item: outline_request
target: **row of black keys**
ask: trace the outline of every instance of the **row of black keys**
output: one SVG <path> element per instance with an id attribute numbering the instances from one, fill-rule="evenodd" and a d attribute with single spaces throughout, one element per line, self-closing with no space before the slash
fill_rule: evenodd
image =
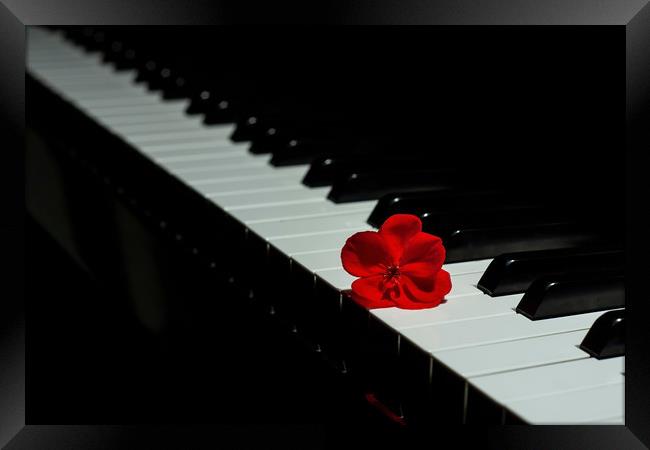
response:
<path id="1" fill-rule="evenodd" d="M 103 51 L 106 59 L 118 67 L 139 69 L 140 77 L 152 89 L 161 89 L 167 98 L 189 96 L 193 98 L 189 112 L 205 114 L 206 122 L 217 123 L 236 120 L 237 126 L 232 138 L 236 141 L 252 141 L 251 152 L 272 154 L 271 164 L 279 165 L 312 163 L 303 183 L 311 187 L 333 185 L 328 198 L 336 202 L 380 199 L 368 222 L 378 228 L 386 218 L 396 213 L 416 214 L 421 218 L 424 230 L 443 237 L 447 251 L 447 262 L 489 258 L 495 258 L 477 286 L 491 296 L 526 292 L 516 311 L 534 320 L 620 307 L 624 305 L 623 253 L 620 249 L 620 240 L 579 222 L 569 211 L 522 196 L 514 196 L 479 173 L 458 169 L 451 160 L 439 159 L 436 169 L 426 169 L 431 161 L 416 151 L 396 156 L 398 144 L 386 139 L 363 139 L 358 132 L 318 117 L 319 125 L 295 123 L 295 117 L 285 115 L 271 107 L 266 116 L 240 98 L 238 103 L 202 90 L 198 92 L 181 76 L 174 78 L 164 62 L 152 60 L 150 56 L 138 59 L 134 50 L 106 39 L 105 32 L 86 29 L 70 34 L 90 49 Z M 614 311 L 606 315 L 594 327 L 585 341 L 585 350 L 597 357 L 614 356 L 622 351 L 622 313 Z"/>
<path id="2" fill-rule="evenodd" d="M 332 185 L 328 198 L 335 202 L 347 202 L 380 199 L 379 204 L 369 219 L 370 225 L 379 226 L 387 216 L 400 212 L 416 213 L 421 217 L 425 230 L 441 236 L 445 240 L 449 262 L 492 257 L 503 252 L 596 244 L 604 240 L 602 230 L 596 230 L 594 224 L 580 224 L 571 212 L 554 204 L 549 206 L 526 195 L 522 186 L 500 186 L 498 181 L 467 166 L 460 167 L 445 159 L 445 154 L 437 154 L 434 169 L 430 158 L 409 147 L 405 152 L 401 146 L 389 141 L 379 144 L 370 140 L 354 141 L 349 134 L 336 136 L 341 141 L 335 145 L 321 135 L 297 134 L 299 130 L 286 123 L 285 132 L 243 108 L 242 117 L 233 136 L 234 140 L 252 141 L 251 150 L 255 152 L 273 152 L 273 159 L 279 164 L 312 163 L 303 183 L 311 187 Z M 151 88 L 164 88 L 162 80 L 149 75 L 146 80 Z M 209 117 L 215 108 L 195 108 Z M 518 198 L 510 198 L 514 189 L 523 191 Z M 148 62 L 133 63 L 136 68 Z M 96 36 L 105 37 L 102 30 Z M 113 50 L 112 59 L 118 59 Z"/>

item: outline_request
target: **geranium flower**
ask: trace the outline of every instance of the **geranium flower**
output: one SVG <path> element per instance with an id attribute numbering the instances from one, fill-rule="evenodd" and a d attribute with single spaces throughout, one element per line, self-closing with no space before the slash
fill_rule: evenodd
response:
<path id="1" fill-rule="evenodd" d="M 445 258 L 445 249 L 440 238 L 422 231 L 422 223 L 417 216 L 405 214 L 397 214 L 388 218 L 377 232 L 371 231 L 356 233 L 347 240 L 341 252 L 341 258 L 344 269 L 353 276 L 360 277 L 352 283 L 353 297 L 369 308 L 389 307 L 394 306 L 406 309 L 419 309 L 437 306 L 451 289 L 451 282 L 449 274 L 441 268 Z"/>

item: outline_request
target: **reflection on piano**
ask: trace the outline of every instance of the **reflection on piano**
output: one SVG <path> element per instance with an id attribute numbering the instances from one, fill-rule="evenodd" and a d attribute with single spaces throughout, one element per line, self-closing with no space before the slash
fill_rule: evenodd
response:
<path id="1" fill-rule="evenodd" d="M 624 346 L 623 162 L 612 143 L 624 127 L 610 119 L 619 97 L 603 87 L 620 74 L 602 64 L 609 51 L 595 32 L 582 40 L 559 29 L 551 37 L 530 31 L 466 30 L 272 29 L 189 29 L 109 27 L 66 27 L 56 30 L 30 28 L 28 35 L 28 124 L 39 136 L 56 143 L 60 156 L 121 200 L 152 232 L 164 236 L 204 268 L 209 279 L 236 287 L 244 302 L 269 312 L 339 371 L 409 424 L 458 423 L 623 424 Z M 417 214 L 427 231 L 442 237 L 448 252 L 445 268 L 452 276 L 453 287 L 443 306 L 412 312 L 393 308 L 366 311 L 346 294 L 353 279 L 340 266 L 340 248 L 353 232 L 374 229 L 393 213 Z M 102 212 L 77 191 L 57 200 L 77 216 L 57 228 L 90 268 L 129 273 L 135 297 L 149 299 L 136 305 L 143 321 L 152 329 L 163 329 L 173 309 L 157 300 L 172 281 L 155 277 L 157 258 L 142 260 L 129 256 L 142 243 L 132 237 L 118 252 L 113 235 L 103 234 L 107 222 L 120 231 L 119 214 Z M 32 171 L 28 176 L 31 213 L 44 223 L 52 222 L 53 194 Z M 36 167 L 37 150 L 28 145 L 28 166 Z M 160 285 L 136 286 L 147 273 Z"/>

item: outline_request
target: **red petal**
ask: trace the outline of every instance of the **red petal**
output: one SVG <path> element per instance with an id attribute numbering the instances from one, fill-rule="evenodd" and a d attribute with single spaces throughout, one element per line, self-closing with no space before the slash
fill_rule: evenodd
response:
<path id="1" fill-rule="evenodd" d="M 394 302 L 388 299 L 384 298 L 384 275 L 376 275 L 370 277 L 362 278 L 355 280 L 351 285 L 354 296 L 354 298 L 367 308 L 379 308 L 395 306 Z"/>
<path id="2" fill-rule="evenodd" d="M 418 309 L 434 307 L 441 303 L 445 296 L 451 289 L 451 282 L 449 274 L 443 270 L 439 270 L 434 277 L 427 277 L 423 278 L 402 274 L 401 278 L 402 294 L 396 301 L 398 307 L 406 309 Z"/>
<path id="3" fill-rule="evenodd" d="M 440 238 L 431 234 L 420 232 L 414 236 L 407 242 L 399 265 L 402 267 L 411 263 L 425 263 L 429 264 L 437 270 L 441 267 L 445 259 L 446 254 L 445 249 Z"/>
<path id="4" fill-rule="evenodd" d="M 422 231 L 422 224 L 420 220 L 417 216 L 406 214 L 395 214 L 387 219 L 380 228 L 379 233 L 383 238 L 395 264 L 398 264 L 401 258 L 408 241 Z"/>
<path id="5" fill-rule="evenodd" d="M 426 280 L 434 280 L 437 273 L 440 269 L 439 267 L 431 263 L 425 262 L 413 262 L 400 267 L 400 271 L 402 275 L 406 275 L 412 278 L 416 278 Z"/>
<path id="6" fill-rule="evenodd" d="M 359 232 L 348 238 L 341 252 L 341 258 L 344 269 L 353 276 L 364 277 L 381 274 L 385 272 L 386 267 L 391 264 L 391 259 L 383 239 L 377 232 L 369 231 L 364 232 Z"/>

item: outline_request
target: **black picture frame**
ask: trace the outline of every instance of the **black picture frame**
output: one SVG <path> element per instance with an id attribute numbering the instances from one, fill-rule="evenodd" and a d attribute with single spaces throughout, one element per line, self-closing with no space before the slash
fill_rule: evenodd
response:
<path id="1" fill-rule="evenodd" d="M 24 448 L 196 448 L 236 436 L 244 446 L 252 439 L 264 438 L 268 444 L 281 440 L 301 448 L 328 446 L 323 442 L 307 441 L 318 427 L 212 426 L 181 427 L 161 426 L 61 426 L 25 423 L 25 361 L 24 254 L 24 184 L 23 165 L 25 97 L 24 83 L 25 27 L 33 25 L 120 24 L 191 24 L 284 23 L 443 25 L 539 26 L 590 25 L 622 28 L 625 33 L 626 95 L 626 157 L 627 203 L 626 208 L 628 271 L 627 306 L 628 327 L 627 332 L 625 426 L 512 426 L 476 431 L 473 438 L 489 448 L 561 449 L 565 448 L 630 449 L 650 447 L 650 362 L 647 351 L 648 342 L 646 277 L 642 276 L 644 256 L 648 254 L 642 185 L 647 176 L 647 154 L 650 147 L 650 5 L 647 0 L 567 0 L 561 1 L 505 0 L 491 4 L 469 0 L 453 0 L 385 2 L 361 1 L 345 5 L 329 2 L 292 4 L 215 1 L 175 2 L 169 0 L 141 1 L 3 0 L 0 4 L 0 94 L 2 117 L 1 146 L 3 150 L 0 179 L 0 241 L 2 293 L 0 323 L 0 445 L 11 449 Z M 426 438 L 431 445 L 444 436 L 453 438 L 465 432 L 454 429 L 436 431 Z"/>

